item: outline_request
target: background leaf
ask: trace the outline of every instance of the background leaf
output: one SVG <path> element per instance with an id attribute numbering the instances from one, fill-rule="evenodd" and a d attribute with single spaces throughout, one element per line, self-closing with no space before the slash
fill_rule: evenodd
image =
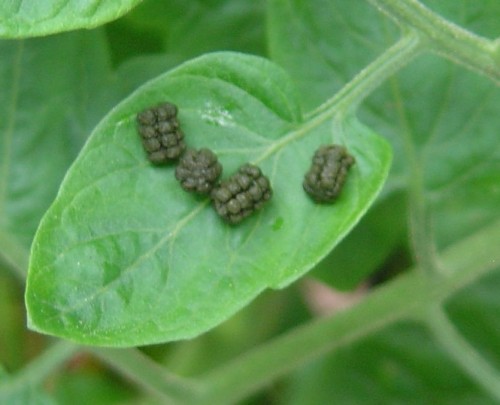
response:
<path id="1" fill-rule="evenodd" d="M 313 270 L 312 275 L 320 280 L 341 290 L 349 290 L 353 289 L 365 280 L 374 283 L 385 280 L 393 276 L 402 269 L 405 262 L 411 263 L 409 256 L 407 243 L 405 239 L 408 231 L 406 221 L 406 201 L 404 193 L 394 193 L 371 207 L 367 213 L 350 233 Z M 381 274 L 375 273 L 372 280 L 367 280 L 367 275 L 380 268 Z"/>
<path id="2" fill-rule="evenodd" d="M 142 0 L 116 0 L 112 1 L 94 0 L 46 0 L 42 1 L 32 0 L 13 0 L 0 3 L 0 38 L 17 38 L 39 36 L 83 28 L 92 28 L 117 18 L 124 14 Z"/>
<path id="3" fill-rule="evenodd" d="M 271 57 L 291 74 L 302 95 L 302 102 L 306 109 L 312 109 L 329 98 L 360 71 L 394 42 L 397 37 L 397 31 L 394 25 L 379 13 L 365 1 L 333 0 L 269 0 L 268 5 L 269 24 L 268 25 L 270 53 Z"/>
<path id="4" fill-rule="evenodd" d="M 368 101 L 363 116 L 376 128 L 389 136 L 398 155 L 396 159 L 392 176 L 388 181 L 395 187 L 409 187 L 412 177 L 421 174 L 423 178 L 423 193 L 431 218 L 434 233 L 439 246 L 444 247 L 498 218 L 498 207 L 500 203 L 500 153 L 497 130 L 500 124 L 500 117 L 495 112 L 500 102 L 500 91 L 484 78 L 462 69 L 434 56 L 423 56 L 405 69 L 387 86 L 374 93 Z M 432 72 L 431 78 L 421 72 Z M 415 158 L 414 166 L 407 163 Z M 400 181 L 406 177 L 406 185 Z"/>
<path id="5" fill-rule="evenodd" d="M 336 244 L 364 213 L 383 183 L 391 159 L 387 144 L 352 117 L 335 125 L 303 123 L 295 91 L 284 72 L 266 60 L 241 54 L 221 53 L 199 58 L 145 85 L 116 108 L 101 122 L 67 176 L 56 201 L 42 222 L 33 246 L 27 292 L 27 302 L 31 328 L 86 343 L 117 346 L 136 345 L 192 337 L 216 325 L 246 304 L 265 288 L 286 286 L 310 269 Z M 144 108 L 163 100 L 171 100 L 179 106 L 181 123 L 191 147 L 211 147 L 219 156 L 227 176 L 247 161 L 258 161 L 271 180 L 276 195 L 260 214 L 234 228 L 222 223 L 205 200 L 199 200 L 181 190 L 173 175 L 173 168 L 152 167 L 145 159 L 136 130 L 135 115 Z M 332 206 L 317 206 L 302 191 L 302 178 L 309 165 L 312 154 L 319 144 L 333 141 L 347 145 L 357 161 L 341 198 Z"/>
<path id="6" fill-rule="evenodd" d="M 90 131 L 109 105 L 98 103 L 92 96 L 93 90 L 102 86 L 110 73 L 104 40 L 101 32 L 92 32 L 21 41 L 0 41 L 0 51 L 4 57 L 0 61 L 0 88 L 4 89 L 0 94 L 0 153 L 0 230 L 16 237 L 22 245 L 28 248 L 41 217 L 54 197 L 66 170 L 78 152 Z M 86 63 L 90 57 L 93 63 Z M 59 63 L 62 59 L 68 63 Z"/>
<path id="7" fill-rule="evenodd" d="M 500 271 L 497 271 L 477 281 L 458 293 L 447 302 L 446 307 L 451 319 L 454 321 L 458 329 L 468 341 L 470 341 L 478 351 L 491 365 L 498 369 L 500 366 L 500 352 L 498 349 L 498 343 L 500 339 L 500 320 L 498 316 L 500 305 L 497 294 L 500 283 Z"/>
<path id="8" fill-rule="evenodd" d="M 88 135 L 105 113 L 118 101 L 149 79 L 167 70 L 172 64 L 167 56 L 148 56 L 132 59 L 112 73 L 105 38 L 102 31 L 93 31 L 66 34 L 40 39 L 0 41 L 0 51 L 5 57 L 0 60 L 0 88 L 4 89 L 0 94 L 0 131 L 0 234 L 16 238 L 21 245 L 28 249 L 42 216 L 52 201 L 67 169 L 80 150 Z M 67 62 L 62 64 L 58 58 Z"/>
<path id="9" fill-rule="evenodd" d="M 113 58 L 118 63 L 134 55 L 149 53 L 167 53 L 179 63 L 211 51 L 230 50 L 260 55 L 266 55 L 265 8 L 265 0 L 255 0 L 250 2 L 245 0 L 199 0 L 195 1 L 173 0 L 166 1 L 146 0 L 129 14 L 107 26 Z"/>

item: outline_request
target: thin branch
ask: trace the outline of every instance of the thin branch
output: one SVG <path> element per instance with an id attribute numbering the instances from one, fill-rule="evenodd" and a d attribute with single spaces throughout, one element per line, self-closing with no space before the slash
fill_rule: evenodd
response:
<path id="1" fill-rule="evenodd" d="M 179 377 L 170 373 L 163 367 L 152 360 L 137 349 L 85 348 L 88 352 L 93 354 L 139 386 L 143 388 L 166 403 L 184 403 L 195 397 L 201 395 L 201 386 L 190 380 Z"/>
<path id="2" fill-rule="evenodd" d="M 468 375 L 494 399 L 500 403 L 500 373 L 493 367 L 484 358 L 458 331 L 440 306 L 433 306 L 425 315 L 424 319 L 440 345 L 464 371 Z"/>
<path id="3" fill-rule="evenodd" d="M 495 42 L 479 36 L 445 19 L 424 6 L 418 0 L 367 0 L 371 3 L 392 18 L 399 24 L 406 28 L 416 29 L 420 35 L 425 36 L 429 47 L 436 52 L 456 62 L 485 75 L 500 85 L 500 58 L 498 58 L 498 47 Z"/>
<path id="4" fill-rule="evenodd" d="M 339 348 L 401 319 L 420 315 L 422 308 L 426 308 L 429 303 L 439 303 L 463 287 L 491 270 L 498 268 L 500 261 L 500 249 L 496 249 L 500 242 L 500 221 L 445 250 L 442 258 L 447 267 L 455 269 L 437 282 L 420 271 L 412 271 L 375 291 L 359 304 L 333 316 L 312 322 L 270 342 L 211 372 L 201 379 L 207 389 L 206 395 L 196 403 L 201 404 L 234 402 L 263 387 L 291 370 L 316 358 L 325 353 Z"/>
<path id="5" fill-rule="evenodd" d="M 297 128 L 273 143 L 256 159 L 252 163 L 257 164 L 263 161 L 291 142 L 296 140 L 304 136 L 312 130 L 333 117 L 340 114 L 355 110 L 359 103 L 389 77 L 400 69 L 414 58 L 420 52 L 420 43 L 418 37 L 409 31 L 403 38 L 386 51 L 378 58 L 364 69 L 331 98 L 307 115 L 304 122 Z"/>
<path id="6" fill-rule="evenodd" d="M 306 116 L 306 120 L 320 117 L 324 120 L 334 115 L 341 109 L 347 109 L 354 110 L 364 99 L 387 79 L 415 58 L 421 50 L 421 43 L 417 34 L 412 31 L 408 31 L 402 38 L 361 71 L 337 93 L 335 95 Z"/>

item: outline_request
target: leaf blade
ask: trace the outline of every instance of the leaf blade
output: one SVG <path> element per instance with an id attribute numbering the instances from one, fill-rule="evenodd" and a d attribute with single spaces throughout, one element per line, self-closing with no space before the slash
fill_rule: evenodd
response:
<path id="1" fill-rule="evenodd" d="M 281 70 L 265 59 L 234 53 L 219 53 L 201 57 L 149 82 L 112 111 L 98 126 L 64 181 L 58 197 L 42 222 L 33 245 L 27 292 L 27 304 L 32 328 L 85 343 L 118 346 L 135 345 L 193 337 L 223 321 L 266 288 L 282 288 L 301 276 L 333 247 L 364 213 L 382 186 L 390 164 L 390 147 L 353 117 L 346 117 L 340 132 L 334 133 L 328 123 L 313 128 L 300 121 L 300 108 L 294 88 Z M 273 184 L 275 196 L 263 210 L 236 227 L 224 224 L 210 208 L 208 200 L 197 200 L 183 192 L 174 179 L 172 167 L 162 168 L 149 166 L 145 158 L 135 129 L 135 114 L 147 106 L 166 99 L 178 103 L 180 120 L 189 145 L 212 147 L 224 165 L 226 176 L 247 161 L 258 162 Z M 356 156 L 357 162 L 341 198 L 334 206 L 317 206 L 303 192 L 301 184 L 311 156 L 319 142 L 345 142 Z M 308 229 L 302 229 L 300 223 L 309 223 Z M 281 93 L 273 97 L 277 88 Z"/>

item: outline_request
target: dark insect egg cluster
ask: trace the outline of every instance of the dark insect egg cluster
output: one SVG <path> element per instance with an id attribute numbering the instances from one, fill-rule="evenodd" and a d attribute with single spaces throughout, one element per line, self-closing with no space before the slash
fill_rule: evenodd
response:
<path id="1" fill-rule="evenodd" d="M 230 223 L 234 224 L 238 223 L 250 215 L 255 211 L 260 209 L 272 196 L 272 191 L 270 183 L 267 177 L 263 175 L 260 169 L 256 166 L 249 164 L 245 164 L 238 169 L 237 173 L 222 182 L 212 191 L 211 195 L 216 212 L 224 219 Z"/>
<path id="2" fill-rule="evenodd" d="M 210 150 L 206 148 L 199 149 L 201 150 L 188 149 L 181 158 L 175 172 L 175 176 L 184 190 L 201 194 L 209 194 L 213 188 L 222 171 L 222 167 L 218 160 L 216 155 Z"/>
<path id="3" fill-rule="evenodd" d="M 144 147 L 151 162 L 158 164 L 179 160 L 175 172 L 175 176 L 184 190 L 190 192 L 207 195 L 211 198 L 216 212 L 229 223 L 234 224 L 239 222 L 263 206 L 265 202 L 271 198 L 272 192 L 269 180 L 262 173 L 258 167 L 250 164 L 242 165 L 235 174 L 223 182 L 217 183 L 223 169 L 215 153 L 206 148 L 198 149 L 187 149 L 184 140 L 184 135 L 180 129 L 177 117 L 177 108 L 173 103 L 166 102 L 144 110 L 137 115 L 138 130 Z"/>
<path id="4" fill-rule="evenodd" d="M 349 155 L 345 147 L 338 145 L 322 145 L 315 153 L 312 160 L 312 165 L 306 174 L 303 183 L 304 190 L 309 194 L 311 198 L 317 202 L 326 203 L 331 203 L 338 197 L 345 182 L 348 171 L 355 162 L 354 156 Z"/>
<path id="5" fill-rule="evenodd" d="M 184 135 L 180 129 L 177 117 L 177 108 L 174 104 L 166 102 L 140 112 L 137 116 L 137 123 L 143 146 L 147 153 L 150 161 L 156 164 L 160 164 L 175 160 L 185 151 Z"/>

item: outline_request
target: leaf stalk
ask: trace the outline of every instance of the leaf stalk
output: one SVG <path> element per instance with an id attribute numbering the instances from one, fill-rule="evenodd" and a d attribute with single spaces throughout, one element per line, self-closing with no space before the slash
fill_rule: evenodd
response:
<path id="1" fill-rule="evenodd" d="M 417 30 L 422 37 L 426 37 L 427 47 L 434 52 L 438 53 L 455 62 L 463 65 L 468 68 L 487 76 L 500 85 L 500 60 L 498 56 L 495 42 L 475 34 L 443 18 L 426 7 L 417 0 L 367 0 L 372 4 L 393 19 L 400 25 L 404 27 Z"/>
<path id="2" fill-rule="evenodd" d="M 385 286 L 378 289 L 357 305 L 328 317 L 313 321 L 286 334 L 260 347 L 209 373 L 201 378 L 207 390 L 205 394 L 196 404 L 221 404 L 234 402 L 267 385 L 272 381 L 299 366 L 309 362 L 327 352 L 340 348 L 401 319 L 421 319 L 422 308 L 427 308 L 429 301 L 440 304 L 457 291 L 497 267 L 500 262 L 500 250 L 496 248 L 500 242 L 500 222 L 497 222 L 448 248 L 443 255 L 444 264 L 455 270 L 437 282 L 420 271 L 411 271 Z"/>

